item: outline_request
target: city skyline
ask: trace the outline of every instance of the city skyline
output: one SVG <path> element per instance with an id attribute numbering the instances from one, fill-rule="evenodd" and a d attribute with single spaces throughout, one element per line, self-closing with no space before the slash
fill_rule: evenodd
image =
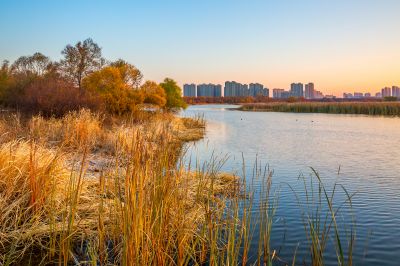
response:
<path id="1" fill-rule="evenodd" d="M 394 96 L 395 97 L 400 98 L 400 87 L 395 85 L 388 87 L 386 86 L 379 90 L 375 91 L 367 91 L 363 92 L 357 91 L 351 92 L 347 91 L 343 91 L 340 95 L 328 94 L 318 89 L 313 82 L 304 83 L 298 82 L 292 82 L 288 88 L 274 88 L 270 89 L 266 86 L 257 82 L 253 82 L 249 84 L 244 84 L 234 81 L 225 81 L 223 88 L 221 84 L 205 83 L 198 84 L 192 83 L 184 83 L 182 86 L 182 95 L 188 97 L 203 97 L 201 96 L 212 97 L 259 96 L 267 96 L 273 98 L 286 98 L 293 97 L 309 99 L 336 98 L 346 98 L 351 99 L 376 97 L 377 98 Z"/>
<path id="2" fill-rule="evenodd" d="M 273 88 L 284 88 L 294 80 L 313 80 L 325 93 L 340 96 L 346 91 L 373 92 L 400 82 L 400 51 L 397 47 L 400 40 L 397 27 L 400 23 L 400 2 L 395 0 L 375 1 L 371 0 L 337 1 L 331 2 L 313 0 L 297 1 L 241 1 L 233 0 L 184 2 L 180 1 L 156 1 L 136 2 L 122 1 L 110 6 L 107 1 L 97 1 L 95 6 L 89 1 L 78 2 L 72 1 L 17 1 L 4 0 L 0 12 L 0 28 L 2 35 L 0 42 L 0 60 L 14 60 L 19 56 L 40 52 L 56 60 L 60 59 L 62 47 L 67 43 L 74 43 L 89 37 L 102 45 L 104 56 L 112 60 L 123 58 L 135 65 L 143 72 L 145 79 L 160 82 L 166 77 L 174 78 L 181 87 L 188 79 L 198 84 L 203 83 L 223 84 L 227 77 L 234 77 L 237 82 L 247 84 L 254 80 Z M 75 19 L 69 20 L 72 13 Z"/>

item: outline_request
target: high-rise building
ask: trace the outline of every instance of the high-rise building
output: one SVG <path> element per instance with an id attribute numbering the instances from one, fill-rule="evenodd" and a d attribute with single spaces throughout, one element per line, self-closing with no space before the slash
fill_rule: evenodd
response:
<path id="1" fill-rule="evenodd" d="M 377 92 L 375 95 L 376 98 L 382 98 L 382 93 L 381 92 Z"/>
<path id="2" fill-rule="evenodd" d="M 227 81 L 225 82 L 224 93 L 224 97 L 233 97 L 248 96 L 249 94 L 249 88 L 247 84 L 244 84 L 238 83 L 234 81 Z"/>
<path id="3" fill-rule="evenodd" d="M 351 93 L 343 93 L 343 98 L 347 99 L 352 98 L 353 98 L 353 94 Z"/>
<path id="4" fill-rule="evenodd" d="M 314 98 L 316 99 L 320 99 L 324 98 L 324 94 L 320 91 L 318 91 L 316 90 L 314 94 Z"/>
<path id="5" fill-rule="evenodd" d="M 221 97 L 221 90 L 222 86 L 221 85 L 209 84 L 200 84 L 198 85 L 197 86 L 197 96 L 200 97 Z"/>
<path id="6" fill-rule="evenodd" d="M 296 97 L 304 97 L 304 93 L 303 84 L 301 83 L 292 83 L 291 85 L 290 94 L 291 96 Z"/>
<path id="7" fill-rule="evenodd" d="M 215 85 L 214 90 L 214 96 L 217 97 L 222 97 L 222 87 L 219 83 L 218 85 Z"/>
<path id="8" fill-rule="evenodd" d="M 273 98 L 282 98 L 282 94 L 284 91 L 284 89 L 280 89 L 277 88 L 273 89 Z"/>
<path id="9" fill-rule="evenodd" d="M 269 96 L 269 89 L 264 87 L 262 84 L 256 83 L 251 83 L 249 86 L 249 91 L 248 95 L 251 96 L 255 97 L 260 96 Z"/>
<path id="10" fill-rule="evenodd" d="M 269 88 L 264 87 L 263 92 L 263 96 L 265 96 L 270 97 Z"/>
<path id="11" fill-rule="evenodd" d="M 392 96 L 400 98 L 400 87 L 396 86 L 392 86 Z"/>
<path id="12" fill-rule="evenodd" d="M 183 87 L 183 96 L 188 97 L 196 97 L 196 85 L 194 84 L 184 84 Z"/>
<path id="13" fill-rule="evenodd" d="M 307 99 L 313 99 L 315 97 L 314 93 L 315 95 L 314 83 L 309 83 L 305 85 L 305 90 L 304 97 Z"/>
<path id="14" fill-rule="evenodd" d="M 273 98 L 280 99 L 286 99 L 290 97 L 291 95 L 291 93 L 290 92 L 283 89 L 282 89 L 277 88 L 273 89 Z"/>
<path id="15" fill-rule="evenodd" d="M 370 98 L 371 97 L 371 93 L 365 93 L 364 96 L 366 98 Z"/>
<path id="16" fill-rule="evenodd" d="M 364 96 L 364 94 L 360 92 L 354 92 L 354 98 L 363 98 Z"/>
<path id="17" fill-rule="evenodd" d="M 386 88 L 382 88 L 381 93 L 382 97 L 390 97 L 391 95 L 391 88 L 389 87 L 384 87 Z"/>
<path id="18" fill-rule="evenodd" d="M 288 91 L 283 91 L 281 94 L 281 98 L 284 99 L 286 99 L 290 97 L 291 95 L 292 94 Z"/>

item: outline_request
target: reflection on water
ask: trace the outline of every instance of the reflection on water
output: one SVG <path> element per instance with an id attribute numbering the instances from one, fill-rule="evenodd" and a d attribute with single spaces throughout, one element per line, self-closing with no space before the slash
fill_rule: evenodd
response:
<path id="1" fill-rule="evenodd" d="M 397 265 L 400 261 L 400 187 L 400 119 L 396 118 L 327 114 L 307 114 L 229 111 L 225 109 L 234 106 L 207 105 L 190 107 L 182 114 L 189 117 L 201 113 L 207 121 L 207 133 L 205 139 L 191 145 L 188 154 L 200 161 L 208 160 L 213 153 L 220 156 L 229 155 L 229 159 L 222 170 L 240 172 L 242 168 L 242 153 L 245 159 L 246 175 L 251 176 L 253 164 L 257 158 L 274 170 L 274 184 L 281 186 L 281 193 L 277 215 L 277 222 L 272 240 L 274 248 L 284 245 L 280 256 L 291 258 L 296 245 L 305 241 L 303 228 L 298 215 L 298 207 L 294 202 L 293 192 L 281 185 L 287 183 L 296 187 L 298 182 L 297 177 L 301 174 L 307 175 L 311 173 L 310 167 L 317 169 L 326 184 L 332 184 L 336 181 L 345 186 L 350 192 L 358 192 L 353 201 L 357 222 L 357 235 L 354 261 L 355 265 Z M 336 264 L 334 252 L 327 264 Z M 281 241 L 284 235 L 286 241 Z"/>

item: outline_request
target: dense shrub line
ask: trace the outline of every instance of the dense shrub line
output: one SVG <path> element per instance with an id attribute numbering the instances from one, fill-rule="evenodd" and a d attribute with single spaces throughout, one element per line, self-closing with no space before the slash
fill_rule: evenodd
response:
<path id="1" fill-rule="evenodd" d="M 121 59 L 113 62 L 108 62 L 101 56 L 101 49 L 91 38 L 73 45 L 67 45 L 62 52 L 63 58 L 58 62 L 54 62 L 48 57 L 40 53 L 36 53 L 30 56 L 21 56 L 11 64 L 7 61 L 3 62 L 0 71 L 0 103 L 5 107 L 15 108 L 25 112 L 38 113 L 45 115 L 61 116 L 67 112 L 87 108 L 93 110 L 107 111 L 111 113 L 120 114 L 131 112 L 146 105 L 169 109 L 186 107 L 180 93 L 181 89 L 174 80 L 167 78 L 161 84 L 151 81 L 142 82 L 143 77 L 140 71 L 133 65 Z"/>

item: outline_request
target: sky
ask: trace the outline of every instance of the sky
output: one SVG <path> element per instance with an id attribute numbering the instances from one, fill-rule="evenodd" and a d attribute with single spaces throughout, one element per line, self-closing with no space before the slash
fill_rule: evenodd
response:
<path id="1" fill-rule="evenodd" d="M 29 55 L 38 51 L 56 60 L 61 59 L 61 51 L 65 46 L 90 37 L 102 47 L 103 56 L 110 60 L 122 58 L 138 67 L 143 73 L 146 80 L 162 81 L 166 77 L 171 77 L 180 83 L 224 83 L 227 79 L 243 83 L 259 82 L 270 88 L 289 88 L 291 82 L 315 83 L 316 88 L 327 94 L 341 95 L 343 91 L 376 92 L 385 86 L 400 85 L 400 0 L 241 0 L 134 0 L 130 1 L 114 0 L 40 0 L 34 1 L 0 0 L 0 60 L 8 59 L 12 61 L 22 55 Z"/>

